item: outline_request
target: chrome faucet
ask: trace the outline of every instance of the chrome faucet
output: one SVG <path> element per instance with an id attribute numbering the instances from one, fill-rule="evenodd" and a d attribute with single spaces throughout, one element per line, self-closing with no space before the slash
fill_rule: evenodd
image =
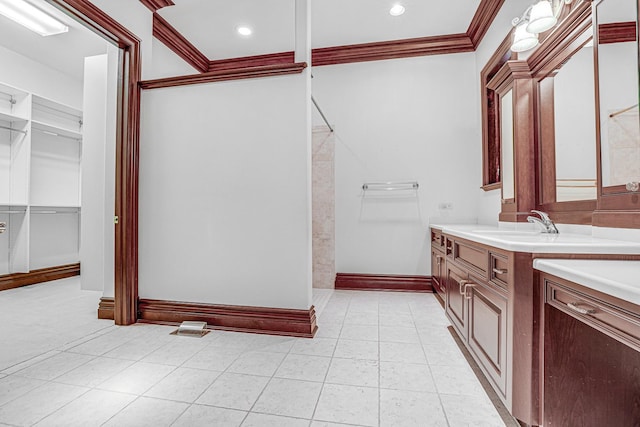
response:
<path id="1" fill-rule="evenodd" d="M 527 219 L 528 222 L 538 224 L 542 229 L 544 233 L 554 234 L 558 234 L 559 232 L 557 228 L 553 222 L 550 218 L 547 213 L 540 211 L 536 210 L 532 210 L 531 212 L 539 215 L 540 219 L 536 217 L 532 216 L 528 216 Z"/>

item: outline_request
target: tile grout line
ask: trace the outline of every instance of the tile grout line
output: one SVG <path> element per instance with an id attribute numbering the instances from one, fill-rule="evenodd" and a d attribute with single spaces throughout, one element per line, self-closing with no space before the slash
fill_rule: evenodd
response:
<path id="1" fill-rule="evenodd" d="M 190 404 L 187 409 L 195 405 L 199 405 L 210 406 L 217 407 L 213 405 L 200 404 L 196 403 L 198 399 L 200 399 L 216 382 L 224 373 L 233 373 L 227 371 L 239 358 L 244 353 L 245 349 L 243 347 L 242 351 L 239 351 L 237 355 L 228 365 L 223 371 L 213 371 L 215 372 L 219 372 L 219 374 L 210 385 L 203 390 Z M 211 343 L 207 344 L 207 346 L 199 351 L 181 365 L 182 366 L 198 354 L 203 351 L 208 347 L 212 346 L 220 337 L 219 336 Z M 251 411 L 247 411 L 240 424 L 241 426 L 248 416 Z M 239 410 L 234 408 L 218 407 L 224 409 Z M 247 349 L 249 346 L 247 344 Z M 178 420 L 176 419 L 174 423 Z"/>
<path id="2" fill-rule="evenodd" d="M 338 334 L 338 338 L 336 339 L 336 343 L 333 350 L 332 355 L 330 359 L 329 365 L 325 374 L 319 394 L 315 404 L 310 423 L 311 425 L 315 419 L 315 417 L 320 398 L 325 387 L 328 374 L 331 368 L 337 347 L 342 331 L 346 317 L 346 313 L 348 313 L 348 308 L 351 303 L 351 297 L 347 306 L 347 310 L 341 324 L 340 331 Z M 328 304 L 329 304 L 330 298 L 325 305 L 325 309 Z"/>
<path id="3" fill-rule="evenodd" d="M 424 344 L 421 337 L 418 332 L 418 337 L 422 351 L 426 360 L 430 375 L 434 385 L 440 406 L 446 422 L 449 427 L 451 426 L 448 415 L 447 414 L 444 405 L 442 401 L 441 396 L 438 385 L 436 383 L 431 364 L 430 363 L 425 350 L 424 349 Z M 410 310 L 412 311 L 412 319 L 413 317 L 413 311 L 410 306 Z M 416 330 L 417 332 L 417 327 Z"/>

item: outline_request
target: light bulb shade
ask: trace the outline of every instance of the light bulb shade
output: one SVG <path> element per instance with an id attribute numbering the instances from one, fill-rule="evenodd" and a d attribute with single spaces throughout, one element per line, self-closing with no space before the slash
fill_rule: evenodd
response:
<path id="1" fill-rule="evenodd" d="M 30 3 L 23 0 L 0 0 L 0 14 L 33 31 L 43 36 L 48 36 L 67 32 L 69 27 L 59 21 Z"/>
<path id="2" fill-rule="evenodd" d="M 522 52 L 533 48 L 537 46 L 539 42 L 537 34 L 533 34 L 527 31 L 527 23 L 526 21 L 516 26 L 515 30 L 513 42 L 510 49 L 514 52 Z"/>
<path id="3" fill-rule="evenodd" d="M 551 2 L 547 0 L 542 0 L 532 6 L 529 19 L 529 22 L 527 26 L 527 31 L 536 34 L 541 33 L 550 29 L 557 23 L 557 19 L 554 14 Z"/>

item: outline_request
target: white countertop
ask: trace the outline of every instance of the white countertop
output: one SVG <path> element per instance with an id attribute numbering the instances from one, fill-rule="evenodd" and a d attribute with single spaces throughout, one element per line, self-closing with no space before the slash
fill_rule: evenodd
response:
<path id="1" fill-rule="evenodd" d="M 640 305 L 640 261 L 596 260 L 552 259 L 535 259 L 533 265 L 535 269 L 610 295 L 632 303 Z"/>
<path id="2" fill-rule="evenodd" d="M 539 253 L 564 253 L 587 254 L 640 254 L 640 242 L 613 240 L 594 237 L 589 235 L 568 233 L 549 234 L 526 230 L 508 230 L 492 226 L 473 224 L 431 224 L 430 227 L 440 230 L 444 233 L 502 249 L 516 252 Z"/>

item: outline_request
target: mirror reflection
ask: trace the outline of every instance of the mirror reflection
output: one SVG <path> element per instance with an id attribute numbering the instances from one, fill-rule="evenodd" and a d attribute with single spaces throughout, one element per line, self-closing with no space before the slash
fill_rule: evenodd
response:
<path id="1" fill-rule="evenodd" d="M 640 124 L 638 108 L 638 50 L 636 36 L 637 4 L 636 0 L 607 0 L 599 3 L 596 8 L 598 28 L 597 60 L 598 64 L 599 106 L 602 183 L 603 187 L 620 187 L 614 190 L 625 192 L 633 187 L 633 183 L 640 181 Z"/>
<path id="2" fill-rule="evenodd" d="M 596 174 L 597 174 L 596 161 L 595 90 L 593 44 L 592 39 L 561 66 L 554 77 L 546 77 L 553 79 L 555 160 L 556 174 L 556 202 L 597 199 Z"/>

